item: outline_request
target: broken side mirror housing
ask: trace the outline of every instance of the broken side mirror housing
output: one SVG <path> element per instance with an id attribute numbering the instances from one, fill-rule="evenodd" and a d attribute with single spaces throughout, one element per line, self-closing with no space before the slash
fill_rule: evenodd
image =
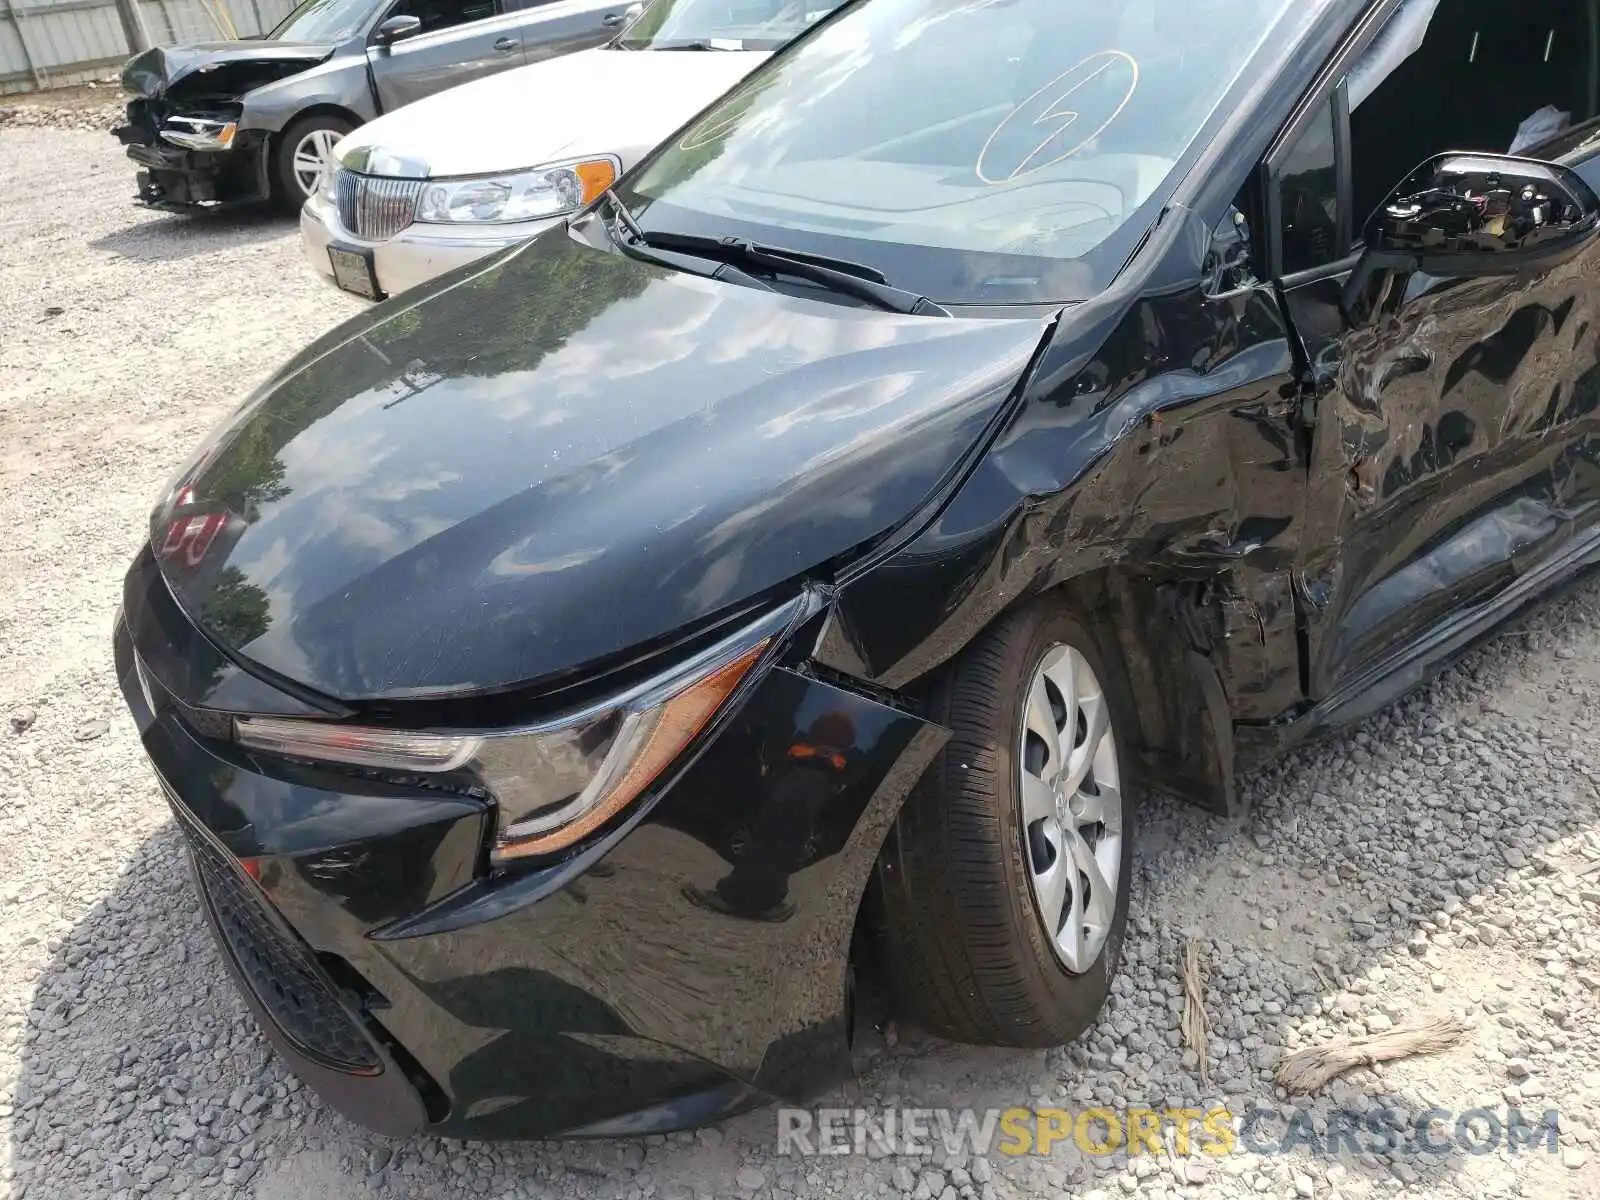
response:
<path id="1" fill-rule="evenodd" d="M 1344 290 L 1345 317 L 1358 324 L 1369 318 L 1395 273 L 1421 272 L 1439 276 L 1473 277 L 1511 274 L 1548 269 L 1570 259 L 1600 232 L 1600 196 L 1572 169 L 1543 161 L 1492 154 L 1452 152 L 1430 159 L 1406 177 L 1368 219 L 1363 231 L 1365 249 Z"/>
<path id="2" fill-rule="evenodd" d="M 394 15 L 381 22 L 373 32 L 372 39 L 376 45 L 386 47 L 398 41 L 414 36 L 421 30 L 422 22 L 416 15 Z"/>

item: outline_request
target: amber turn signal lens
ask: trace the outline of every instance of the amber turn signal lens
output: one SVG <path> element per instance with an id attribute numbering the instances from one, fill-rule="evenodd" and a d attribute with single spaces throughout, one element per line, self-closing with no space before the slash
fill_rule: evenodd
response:
<path id="1" fill-rule="evenodd" d="M 493 855 L 498 862 L 551 853 L 586 838 L 643 793 L 672 762 L 676 760 L 717 713 L 767 648 L 767 638 L 726 664 L 704 676 L 654 708 L 630 714 L 607 761 L 589 790 L 593 797 L 581 815 L 561 827 L 541 834 L 518 838 L 514 824 L 505 831 Z"/>
<path id="2" fill-rule="evenodd" d="M 577 164 L 573 169 L 582 186 L 582 197 L 584 205 L 591 202 L 614 184 L 617 177 L 616 170 L 612 162 L 606 159 L 600 159 Z"/>

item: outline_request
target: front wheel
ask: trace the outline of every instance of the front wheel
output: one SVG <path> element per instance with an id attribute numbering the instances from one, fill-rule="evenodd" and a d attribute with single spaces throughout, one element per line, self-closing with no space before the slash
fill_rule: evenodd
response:
<path id="1" fill-rule="evenodd" d="M 1125 682 L 1099 635 L 1049 597 L 1005 618 L 973 643 L 948 670 L 933 697 L 933 718 L 952 729 L 952 739 L 907 800 L 879 864 L 885 954 L 902 1004 L 934 1033 L 964 1042 L 1025 1047 L 1059 1046 L 1094 1023 L 1118 965 L 1129 899 L 1134 790 L 1119 735 L 1132 729 L 1132 709 Z"/>
<path id="2" fill-rule="evenodd" d="M 276 140 L 273 147 L 272 182 L 274 202 L 289 211 L 297 211 L 316 189 L 322 169 L 332 162 L 334 146 L 355 127 L 353 122 L 334 114 L 317 114 L 294 121 Z"/>

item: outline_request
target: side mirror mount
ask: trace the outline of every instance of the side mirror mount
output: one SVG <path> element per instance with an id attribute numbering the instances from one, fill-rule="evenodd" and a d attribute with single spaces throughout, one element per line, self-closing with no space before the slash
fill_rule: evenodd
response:
<path id="1" fill-rule="evenodd" d="M 1203 262 L 1202 271 L 1205 278 L 1205 295 L 1212 300 L 1226 299 L 1251 290 L 1258 284 L 1252 261 L 1250 223 L 1243 211 L 1236 206 L 1230 205 L 1228 212 L 1211 234 L 1210 245 Z"/>
<path id="2" fill-rule="evenodd" d="M 1381 303 L 1392 274 L 1415 272 L 1444 276 L 1484 277 L 1547 269 L 1570 259 L 1600 231 L 1600 197 L 1572 169 L 1542 161 L 1501 155 L 1454 152 L 1431 158 L 1405 178 L 1368 219 L 1362 233 L 1366 248 L 1343 292 L 1345 315 L 1354 324 L 1364 323 Z"/>
<path id="3" fill-rule="evenodd" d="M 420 32 L 422 25 L 421 19 L 414 15 L 394 15 L 382 21 L 374 31 L 372 37 L 374 44 L 384 47 L 413 36 Z"/>

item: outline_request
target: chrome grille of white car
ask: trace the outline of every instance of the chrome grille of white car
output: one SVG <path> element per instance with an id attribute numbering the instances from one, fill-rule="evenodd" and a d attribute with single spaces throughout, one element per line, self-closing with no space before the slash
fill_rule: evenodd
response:
<path id="1" fill-rule="evenodd" d="M 423 187 L 423 181 L 361 175 L 341 168 L 336 172 L 335 191 L 340 223 L 356 236 L 371 240 L 385 240 L 394 236 L 412 223 L 417 200 Z"/>

